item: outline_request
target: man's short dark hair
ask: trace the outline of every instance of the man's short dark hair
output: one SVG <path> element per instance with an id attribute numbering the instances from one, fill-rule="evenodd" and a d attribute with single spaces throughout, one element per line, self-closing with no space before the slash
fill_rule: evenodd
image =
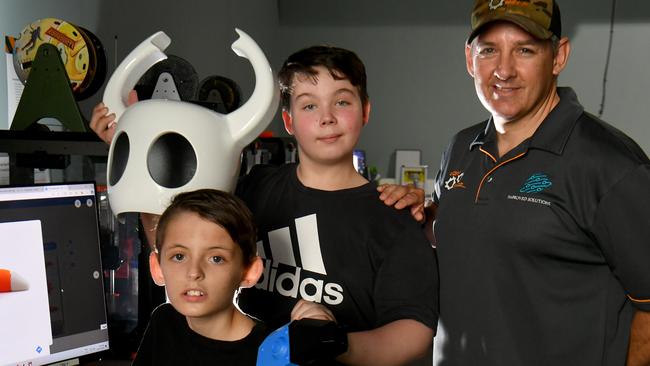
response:
<path id="1" fill-rule="evenodd" d="M 289 56 L 280 69 L 278 76 L 281 92 L 281 105 L 284 110 L 289 110 L 290 106 L 290 99 L 293 92 L 293 83 L 297 75 L 304 75 L 310 77 L 315 83 L 317 74 L 316 67 L 321 66 L 327 69 L 335 80 L 340 80 L 347 79 L 358 91 L 363 105 L 367 104 L 369 99 L 367 91 L 367 78 L 364 64 L 358 56 L 353 52 L 349 50 L 337 47 L 321 45 L 306 48 L 296 52 Z"/>
<path id="2" fill-rule="evenodd" d="M 235 243 L 241 248 L 245 265 L 250 264 L 256 255 L 256 231 L 252 214 L 243 201 L 229 193 L 213 189 L 201 189 L 194 191 L 181 193 L 175 196 L 169 206 L 163 213 L 158 222 L 156 236 L 156 248 L 160 254 L 169 222 L 179 214 L 185 212 L 195 213 L 202 218 L 223 228 Z"/>

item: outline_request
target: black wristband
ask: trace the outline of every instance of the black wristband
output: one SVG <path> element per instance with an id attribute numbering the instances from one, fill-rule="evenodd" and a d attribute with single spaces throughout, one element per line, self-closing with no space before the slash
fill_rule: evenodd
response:
<path id="1" fill-rule="evenodd" d="M 305 318 L 300 320 L 293 321 L 289 326 L 290 354 L 290 358 L 291 362 L 299 365 L 310 365 L 317 361 L 332 360 L 342 353 L 346 352 L 348 347 L 347 334 L 344 328 L 331 321 Z"/>

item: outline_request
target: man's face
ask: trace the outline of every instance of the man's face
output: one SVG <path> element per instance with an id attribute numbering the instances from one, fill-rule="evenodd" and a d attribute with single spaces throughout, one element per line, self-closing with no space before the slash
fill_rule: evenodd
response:
<path id="1" fill-rule="evenodd" d="M 496 123 L 507 123 L 527 120 L 542 114 L 546 104 L 554 94 L 555 79 L 565 64 L 558 61 L 554 54 L 551 41 L 538 40 L 518 26 L 508 22 L 495 22 L 477 36 L 470 46 L 466 47 L 466 59 L 468 71 L 474 79 L 477 95 L 486 109 L 491 112 Z"/>
<path id="2" fill-rule="evenodd" d="M 204 219 L 192 212 L 180 212 L 168 223 L 160 255 L 160 270 L 168 298 L 176 310 L 187 317 L 191 327 L 193 321 L 203 321 L 230 316 L 233 311 L 233 294 L 238 288 L 246 272 L 241 249 L 232 239 L 226 230 L 212 222 Z"/>
<path id="3" fill-rule="evenodd" d="M 283 117 L 287 131 L 295 136 L 300 149 L 300 161 L 320 165 L 330 165 L 340 163 L 351 164 L 351 154 L 359 138 L 361 130 L 368 120 L 369 104 L 363 105 L 357 88 L 350 83 L 348 79 L 335 80 L 327 69 L 323 67 L 317 67 L 317 80 L 314 84 L 313 79 L 304 75 L 296 75 L 293 82 L 293 92 L 291 96 L 290 111 L 283 112 Z"/>

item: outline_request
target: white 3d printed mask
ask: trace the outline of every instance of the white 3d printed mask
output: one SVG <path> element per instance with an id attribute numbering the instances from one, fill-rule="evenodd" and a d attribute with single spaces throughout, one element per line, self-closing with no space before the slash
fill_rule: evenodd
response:
<path id="1" fill-rule="evenodd" d="M 124 60 L 114 72 L 107 84 L 103 100 L 110 111 L 116 114 L 117 127 L 109 152 L 107 177 L 110 207 L 115 215 L 127 212 L 141 212 L 161 214 L 176 193 L 205 188 L 211 188 L 229 191 L 234 189 L 240 165 L 240 156 L 242 149 L 256 138 L 274 117 L 279 99 L 279 94 L 270 65 L 260 48 L 246 33 L 236 28 L 239 38 L 232 45 L 233 51 L 238 55 L 249 59 L 255 72 L 256 84 L 250 99 L 238 109 L 225 115 L 191 103 L 173 100 L 152 99 L 139 102 L 127 107 L 126 103 L 128 95 L 142 75 L 155 63 L 167 58 L 163 51 L 172 41 L 163 31 L 156 33 L 136 47 Z"/>

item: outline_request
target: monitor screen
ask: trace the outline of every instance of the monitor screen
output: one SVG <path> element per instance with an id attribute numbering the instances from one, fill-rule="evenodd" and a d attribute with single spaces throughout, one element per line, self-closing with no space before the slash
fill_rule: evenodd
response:
<path id="1" fill-rule="evenodd" d="M 108 350 L 108 333 L 99 240 L 97 206 L 94 183 L 62 183 L 24 186 L 0 187 L 0 287 L 0 365 L 41 365 Z"/>
<path id="2" fill-rule="evenodd" d="M 361 174 L 361 175 L 366 176 L 366 155 L 365 150 L 356 149 L 354 150 L 353 151 L 353 165 L 356 171 Z"/>

